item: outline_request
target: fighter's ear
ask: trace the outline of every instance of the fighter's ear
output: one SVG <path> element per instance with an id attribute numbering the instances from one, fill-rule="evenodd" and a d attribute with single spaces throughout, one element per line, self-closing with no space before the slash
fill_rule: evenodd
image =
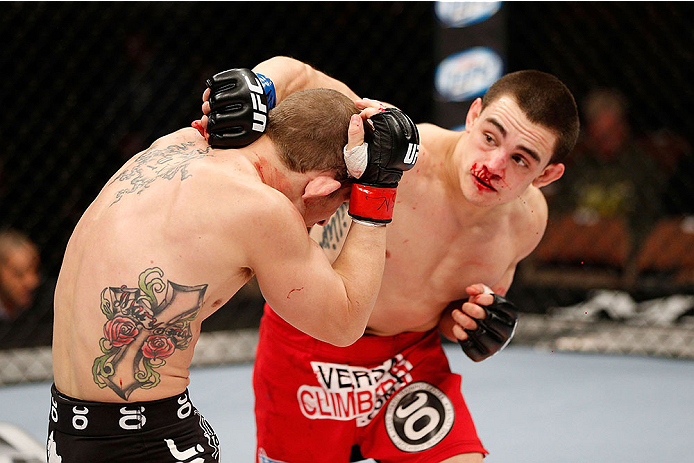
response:
<path id="1" fill-rule="evenodd" d="M 532 183 L 535 187 L 541 188 L 561 178 L 565 170 L 565 165 L 562 163 L 550 163 L 542 172 L 539 176 L 534 179 Z"/>
<path id="2" fill-rule="evenodd" d="M 469 109 L 467 113 L 466 119 L 465 130 L 468 131 L 472 128 L 475 122 L 481 113 L 482 107 L 482 98 L 477 98 L 472 104 Z"/>
<path id="3" fill-rule="evenodd" d="M 307 199 L 326 196 L 341 188 L 341 183 L 337 180 L 328 175 L 321 174 L 309 181 L 301 198 Z"/>

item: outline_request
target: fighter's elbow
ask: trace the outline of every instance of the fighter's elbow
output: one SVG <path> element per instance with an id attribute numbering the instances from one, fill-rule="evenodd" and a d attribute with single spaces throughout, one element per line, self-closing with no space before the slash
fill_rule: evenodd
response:
<path id="1" fill-rule="evenodd" d="M 330 325 L 325 331 L 323 341 L 338 347 L 346 347 L 351 345 L 363 336 L 366 326 L 366 322 L 361 322 L 353 318 L 347 317 L 341 320 L 339 317 L 335 317 Z"/>
<path id="2" fill-rule="evenodd" d="M 330 344 L 334 345 L 338 347 L 347 347 L 355 343 L 358 339 L 362 337 L 364 333 L 364 328 L 360 329 L 344 330 L 338 330 L 333 333 L 326 339 L 324 341 Z"/>

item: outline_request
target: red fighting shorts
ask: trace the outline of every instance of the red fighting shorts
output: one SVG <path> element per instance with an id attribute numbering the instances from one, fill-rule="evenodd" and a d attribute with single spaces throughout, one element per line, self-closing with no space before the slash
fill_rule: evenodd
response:
<path id="1" fill-rule="evenodd" d="M 259 463 L 279 462 L 306 463 L 326 462 L 333 463 L 349 462 L 351 453 L 358 450 L 364 458 L 372 458 L 381 462 L 437 462 L 455 455 L 467 453 L 487 453 L 477 436 L 474 424 L 461 394 L 461 376 L 452 373 L 436 330 L 422 333 L 405 333 L 388 337 L 366 335 L 349 347 L 341 348 L 317 340 L 297 330 L 283 320 L 266 305 L 260 328 L 260 336 L 254 371 L 255 408 L 257 429 L 257 454 Z"/>

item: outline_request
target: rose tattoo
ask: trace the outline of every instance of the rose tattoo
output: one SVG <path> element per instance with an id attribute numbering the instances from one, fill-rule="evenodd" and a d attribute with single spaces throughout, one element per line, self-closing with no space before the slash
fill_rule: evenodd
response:
<path id="1" fill-rule="evenodd" d="M 92 368 L 93 379 L 100 388 L 110 387 L 119 397 L 127 400 L 130 394 L 138 388 L 149 389 L 159 385 L 161 375 L 155 370 L 166 364 L 166 359 L 175 354 L 177 349 L 186 349 L 193 338 L 190 322 L 197 317 L 207 285 L 185 286 L 168 281 L 164 283 L 162 270 L 155 267 L 146 270 L 140 274 L 137 289 L 125 286 L 104 288 L 101 295 L 101 311 L 107 318 L 100 341 L 100 347 L 103 354 L 95 359 Z"/>

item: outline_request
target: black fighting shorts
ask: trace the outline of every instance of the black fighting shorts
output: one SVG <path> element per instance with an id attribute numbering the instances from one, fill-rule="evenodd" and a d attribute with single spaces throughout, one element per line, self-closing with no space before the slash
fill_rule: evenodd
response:
<path id="1" fill-rule="evenodd" d="M 198 463 L 219 462 L 219 441 L 213 430 L 188 398 L 188 391 L 178 396 L 149 402 L 119 403 L 88 402 L 71 398 L 58 392 L 54 384 L 51 389 L 51 405 L 49 421 L 47 448 L 48 462 L 75 463 L 114 463 L 145 462 Z"/>

